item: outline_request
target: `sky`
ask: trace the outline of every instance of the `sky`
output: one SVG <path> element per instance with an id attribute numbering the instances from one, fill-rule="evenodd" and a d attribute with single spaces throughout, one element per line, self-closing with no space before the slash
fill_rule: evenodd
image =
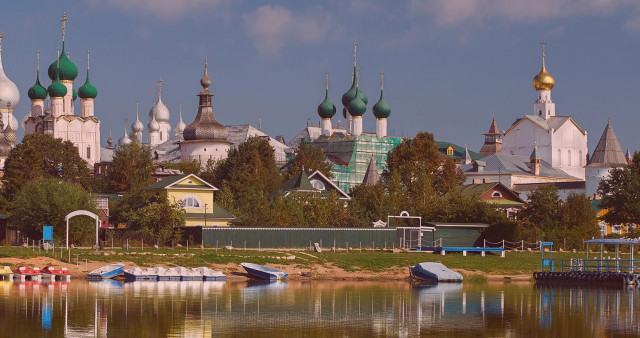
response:
<path id="1" fill-rule="evenodd" d="M 65 47 L 80 70 L 73 88 L 80 88 L 86 76 L 86 50 L 91 50 L 90 81 L 99 91 L 94 110 L 101 121 L 102 147 L 111 130 L 114 140 L 122 137 L 124 120 L 135 121 L 136 100 L 140 100 L 140 118 L 146 126 L 149 111 L 158 95 L 158 78 L 163 80 L 162 98 L 170 110 L 172 126 L 178 121 L 179 102 L 183 102 L 183 119 L 188 125 L 195 118 L 205 57 L 212 81 L 214 115 L 223 125 L 248 124 L 261 128 L 272 137 L 282 134 L 287 142 L 305 127 L 307 121 L 318 123 L 317 106 L 324 100 L 325 71 L 329 72 L 329 98 L 341 112 L 340 96 L 349 89 L 353 62 L 353 41 L 358 43 L 357 56 L 361 88 L 370 97 L 364 120 L 364 131 L 375 131 L 375 120 L 370 110 L 379 97 L 380 71 L 384 71 L 384 96 L 392 110 L 388 123 L 389 135 L 410 137 L 421 131 L 433 132 L 436 138 L 479 150 L 494 114 L 500 130 L 505 130 L 520 116 L 531 113 L 535 95 L 531 80 L 541 68 L 541 41 L 546 41 L 546 66 L 556 83 L 552 93 L 557 115 L 570 115 L 588 133 L 589 149 L 592 153 L 609 118 L 623 149 L 640 150 L 640 140 L 637 136 L 640 123 L 640 3 L 636 0 L 410 0 L 378 1 L 352 0 L 298 1 L 186 0 L 70 0 L 46 1 L 25 0 L 3 2 L 0 14 L 0 30 L 4 33 L 2 61 L 6 75 L 20 88 L 21 99 L 15 113 L 19 121 L 31 110 L 27 92 L 36 80 L 36 50 L 40 50 L 41 77 L 48 87 L 47 68 L 54 60 L 62 39 L 61 15 L 68 13 Z M 333 121 L 345 123 L 340 112 Z"/>

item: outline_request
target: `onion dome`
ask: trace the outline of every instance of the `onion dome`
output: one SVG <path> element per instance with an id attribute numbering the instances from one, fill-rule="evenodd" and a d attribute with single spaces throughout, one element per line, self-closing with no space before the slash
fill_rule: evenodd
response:
<path id="1" fill-rule="evenodd" d="M 12 144 L 16 142 L 17 138 L 17 134 L 15 130 L 15 129 L 12 128 L 11 124 L 9 124 L 4 131 L 5 140 Z"/>
<path id="2" fill-rule="evenodd" d="M 358 97 L 357 96 L 348 104 L 347 109 L 348 111 L 351 116 L 363 116 L 366 111 L 366 106 L 364 102 Z"/>
<path id="3" fill-rule="evenodd" d="M 133 141 L 129 137 L 127 131 L 127 119 L 125 119 L 125 123 L 124 134 L 118 141 L 118 145 L 121 147 L 123 146 L 130 145 Z"/>
<path id="4" fill-rule="evenodd" d="M 334 104 L 329 100 L 328 95 L 328 73 L 327 71 L 326 76 L 327 76 L 325 90 L 325 98 L 323 102 L 318 106 L 317 111 L 319 116 L 324 119 L 330 119 L 334 116 L 336 112 L 336 108 Z"/>
<path id="5" fill-rule="evenodd" d="M 356 97 L 357 93 L 357 89 L 355 77 L 354 75 L 354 80 L 352 81 L 352 85 L 350 89 L 345 93 L 343 95 L 341 101 L 344 107 L 348 106 L 351 101 Z"/>
<path id="6" fill-rule="evenodd" d="M 366 94 L 359 88 L 359 83 L 358 86 L 358 91 L 357 96 L 365 105 L 368 104 L 368 98 Z"/>
<path id="7" fill-rule="evenodd" d="M 35 84 L 28 90 L 28 97 L 32 100 L 44 100 L 47 96 L 47 91 L 41 84 L 39 78 L 39 74 L 38 72 L 37 77 Z"/>
<path id="8" fill-rule="evenodd" d="M 205 140 L 216 141 L 222 141 L 226 142 L 228 136 L 228 132 L 227 128 L 218 122 L 215 118 L 211 103 L 213 94 L 211 92 L 208 88 L 211 83 L 207 70 L 207 62 L 205 59 L 205 69 L 203 78 L 200 82 L 203 88 L 203 90 L 198 94 L 199 98 L 199 108 L 195 120 L 184 129 L 183 134 L 185 141 Z"/>
<path id="9" fill-rule="evenodd" d="M 379 119 L 386 118 L 390 117 L 391 109 L 388 103 L 384 100 L 383 95 L 383 75 L 381 72 L 381 91 L 380 98 L 377 103 L 373 106 L 372 111 L 374 116 Z"/>
<path id="10" fill-rule="evenodd" d="M 179 122 L 175 125 L 174 130 L 175 135 L 182 134 L 186 126 L 187 125 L 183 122 L 182 115 L 182 104 L 180 101 Z M 209 86 L 210 84 L 210 79 L 209 81 Z M 201 83 L 202 85 L 202 80 Z"/>
<path id="11" fill-rule="evenodd" d="M 54 81 L 58 75 L 60 80 L 65 81 L 63 80 L 71 81 L 75 80 L 78 74 L 78 68 L 74 63 L 70 61 L 65 51 L 65 45 L 63 40 L 63 45 L 62 50 L 57 60 L 50 65 L 48 69 L 48 74 L 49 78 Z"/>
<path id="12" fill-rule="evenodd" d="M 55 77 L 55 81 L 48 87 L 48 92 L 49 94 L 52 98 L 57 97 L 64 97 L 67 93 L 67 87 L 61 83 L 61 82 L 58 75 L 56 73 Z"/>
<path id="13" fill-rule="evenodd" d="M 149 122 L 147 127 L 149 132 L 157 132 L 161 129 L 160 128 L 159 124 L 155 118 L 155 116 L 153 116 L 151 121 Z"/>
<path id="14" fill-rule="evenodd" d="M 2 39 L 4 35 L 0 31 L 0 109 L 5 109 L 10 110 L 10 107 L 16 107 L 20 100 L 20 95 L 19 91 L 17 87 L 5 74 L 3 69 L 1 57 L 2 53 Z"/>
<path id="15" fill-rule="evenodd" d="M 149 113 L 149 119 L 152 120 L 152 116 L 159 122 L 169 122 L 170 118 L 170 113 L 167 107 L 162 101 L 161 97 L 162 89 L 162 80 L 158 80 L 158 85 L 159 89 L 158 100 L 150 110 Z"/>
<path id="16" fill-rule="evenodd" d="M 533 78 L 533 85 L 536 90 L 550 90 L 554 87 L 555 81 L 553 77 L 546 71 L 545 63 L 544 42 L 543 43 L 542 64 L 542 68 L 540 72 Z"/>
<path id="17" fill-rule="evenodd" d="M 113 149 L 113 143 L 114 141 L 112 137 L 111 136 L 111 129 L 109 132 L 109 136 L 107 140 L 107 147 L 105 148 L 109 149 Z"/>
<path id="18" fill-rule="evenodd" d="M 89 70 L 87 70 L 87 75 L 85 83 L 79 88 L 77 95 L 78 96 L 82 99 L 94 99 L 96 98 L 98 93 L 96 88 L 90 83 L 89 76 Z"/>
<path id="19" fill-rule="evenodd" d="M 139 108 L 138 110 L 139 105 L 139 101 L 137 99 L 136 104 L 136 121 L 132 124 L 131 129 L 133 133 L 142 133 L 144 129 L 144 125 L 142 123 L 139 119 Z"/>

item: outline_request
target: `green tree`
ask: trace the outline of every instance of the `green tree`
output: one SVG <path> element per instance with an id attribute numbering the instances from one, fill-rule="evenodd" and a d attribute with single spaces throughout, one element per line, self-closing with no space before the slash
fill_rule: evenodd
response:
<path id="1" fill-rule="evenodd" d="M 525 236 L 529 241 L 545 240 L 544 233 L 550 233 L 558 228 L 560 219 L 561 203 L 557 190 L 552 184 L 544 185 L 540 188 L 531 192 L 528 196 L 529 201 L 524 205 L 520 214 L 523 222 Z"/>
<path id="2" fill-rule="evenodd" d="M 600 181 L 598 192 L 602 197 L 600 208 L 608 210 L 603 217 L 604 221 L 610 224 L 623 224 L 627 229 L 625 230 L 631 230 L 630 225 L 636 224 L 640 224 L 640 153 L 636 152 L 631 163 L 623 168 L 616 168 L 611 170 L 607 179 Z"/>
<path id="3" fill-rule="evenodd" d="M 66 238 L 66 225 L 65 218 L 70 212 L 78 210 L 86 210 L 97 214 L 95 199 L 79 185 L 53 178 L 36 178 L 26 184 L 16 196 L 15 201 L 12 205 L 10 219 L 11 223 L 17 225 L 23 233 L 31 238 L 42 238 L 42 225 L 52 225 L 54 230 L 54 239 L 59 242 Z M 80 216 L 70 219 L 69 239 L 70 243 L 81 244 L 93 243 L 95 239 L 95 220 L 84 216 Z"/>
<path id="4" fill-rule="evenodd" d="M 148 203 L 144 206 L 136 210 L 129 211 L 126 218 L 130 219 L 132 230 L 141 231 L 150 234 L 157 240 L 160 245 L 168 245 L 172 240 L 177 242 L 181 240 L 182 234 L 180 227 L 184 227 L 185 223 L 182 207 L 177 203 L 171 203 L 165 194 L 158 194 Z"/>
<path id="5" fill-rule="evenodd" d="M 566 243 L 566 249 L 579 248 L 583 246 L 583 241 L 600 235 L 595 210 L 591 205 L 591 201 L 583 194 L 571 193 L 562 203 L 561 208 L 559 228 L 556 233 L 548 236 L 550 239 L 559 242 Z"/>
<path id="6" fill-rule="evenodd" d="M 378 182 L 376 185 L 370 185 L 360 184 L 351 189 L 350 194 L 352 199 L 349 205 L 352 214 L 357 216 L 361 223 L 366 224 L 370 224 L 378 220 L 382 220 L 386 221 L 387 217 L 390 213 L 390 209 L 388 204 L 390 200 L 386 192 L 386 188 L 382 182 Z"/>
<path id="7" fill-rule="evenodd" d="M 85 185 L 89 182 L 90 171 L 87 163 L 79 156 L 78 149 L 72 142 L 58 139 L 48 135 L 34 133 L 25 136 L 21 142 L 11 152 L 5 162 L 5 169 L 0 192 L 5 209 L 10 207 L 9 205 L 19 191 L 29 182 L 39 178 L 53 178 L 64 181 Z"/>
<path id="8" fill-rule="evenodd" d="M 327 160 L 322 150 L 314 146 L 308 142 L 301 142 L 293 159 L 288 164 L 285 174 L 285 180 L 301 172 L 302 168 L 309 170 L 318 170 L 327 177 L 331 179 L 332 175 L 331 171 L 333 167 Z"/>
<path id="9" fill-rule="evenodd" d="M 112 163 L 106 174 L 107 185 L 109 188 L 110 192 L 117 192 L 138 191 L 147 187 L 152 184 L 152 178 L 153 166 L 150 147 L 142 144 L 135 140 L 129 145 L 116 147 Z"/>

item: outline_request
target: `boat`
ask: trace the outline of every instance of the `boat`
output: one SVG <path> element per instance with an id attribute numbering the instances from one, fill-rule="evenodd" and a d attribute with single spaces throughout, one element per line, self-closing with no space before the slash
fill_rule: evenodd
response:
<path id="1" fill-rule="evenodd" d="M 178 268 L 173 268 L 179 273 L 180 277 L 180 281 L 202 281 L 203 279 L 202 273 L 201 275 L 199 271 L 197 271 L 193 268 L 177 267 Z"/>
<path id="2" fill-rule="evenodd" d="M 12 269 L 13 273 L 14 273 L 14 277 L 20 279 L 21 281 L 30 280 L 40 280 L 41 276 L 42 276 L 41 271 L 38 267 L 19 266 L 18 268 Z"/>
<path id="3" fill-rule="evenodd" d="M 277 280 L 285 278 L 289 275 L 283 271 L 252 263 L 241 263 L 240 265 L 251 275 L 257 278 L 269 280 Z"/>
<path id="4" fill-rule="evenodd" d="M 123 272 L 124 267 L 124 263 L 116 263 L 104 266 L 103 266 L 89 273 L 85 278 L 95 280 L 104 279 L 109 279 L 115 277 L 119 275 Z"/>
<path id="5" fill-rule="evenodd" d="M 134 267 L 136 268 L 132 268 L 124 270 L 124 274 L 126 279 L 130 281 L 157 281 L 158 277 L 157 272 L 153 268 L 143 269 L 138 267 Z"/>
<path id="6" fill-rule="evenodd" d="M 13 272 L 9 266 L 5 266 L 2 268 L 0 268 L 0 280 L 11 280 L 13 277 L 14 272 Z"/>
<path id="7" fill-rule="evenodd" d="M 214 270 L 207 267 L 196 267 L 198 268 L 194 268 L 191 270 L 197 273 L 198 273 L 201 279 L 201 280 L 208 281 L 222 281 L 226 280 L 226 276 L 220 271 Z"/>
<path id="8" fill-rule="evenodd" d="M 436 283 L 441 282 L 462 282 L 463 278 L 461 274 L 451 270 L 442 264 L 434 262 L 424 262 L 416 265 L 410 268 L 410 277 L 419 280 L 428 281 Z"/>
<path id="9" fill-rule="evenodd" d="M 172 268 L 166 269 L 163 267 L 154 267 L 153 269 L 157 274 L 158 278 L 156 279 L 159 281 L 180 281 L 181 277 L 180 272 L 176 269 L 178 268 Z"/>
<path id="10" fill-rule="evenodd" d="M 58 280 L 63 281 L 70 281 L 71 277 L 71 275 L 67 268 L 65 267 L 58 269 L 52 266 L 48 266 L 42 269 L 42 277 L 46 279 L 48 279 L 52 281 Z"/>

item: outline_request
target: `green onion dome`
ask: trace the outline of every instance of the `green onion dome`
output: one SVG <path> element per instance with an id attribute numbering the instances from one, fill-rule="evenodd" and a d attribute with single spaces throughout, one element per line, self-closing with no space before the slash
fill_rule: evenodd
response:
<path id="1" fill-rule="evenodd" d="M 72 100 L 74 101 L 76 100 L 78 96 L 78 92 L 74 89 L 72 87 Z"/>
<path id="2" fill-rule="evenodd" d="M 366 111 L 366 106 L 364 102 L 358 97 L 357 96 L 348 104 L 347 109 L 348 111 L 351 116 L 363 116 Z"/>
<path id="3" fill-rule="evenodd" d="M 328 95 L 328 89 L 326 92 L 324 101 L 318 106 L 317 111 L 319 116 L 324 119 L 328 119 L 332 118 L 335 114 L 336 112 L 336 108 L 334 104 L 329 100 Z"/>
<path id="4" fill-rule="evenodd" d="M 55 81 L 48 87 L 48 92 L 51 97 L 63 97 L 67 94 L 67 90 L 66 86 L 61 83 L 59 78 L 57 74 L 56 75 Z"/>
<path id="5" fill-rule="evenodd" d="M 32 100 L 38 100 L 36 99 L 44 100 L 47 96 L 47 91 L 41 84 L 39 80 L 39 75 L 38 73 L 36 82 L 28 91 L 28 97 Z"/>
<path id="6" fill-rule="evenodd" d="M 357 96 L 365 105 L 368 104 L 368 98 L 364 92 L 358 86 L 358 91 Z"/>
<path id="7" fill-rule="evenodd" d="M 96 88 L 90 83 L 89 76 L 89 72 L 87 69 L 87 75 L 85 83 L 79 88 L 78 95 L 81 99 L 94 99 L 96 98 L 98 93 Z"/>
<path id="8" fill-rule="evenodd" d="M 78 70 L 75 64 L 69 60 L 65 52 L 64 41 L 62 51 L 58 59 L 51 64 L 48 69 L 48 76 L 53 82 L 56 78 L 56 74 L 59 73 L 59 80 L 67 80 L 74 81 L 78 74 Z"/>
<path id="9" fill-rule="evenodd" d="M 343 95 L 341 99 L 341 101 L 344 107 L 347 107 L 352 100 L 356 97 L 357 93 L 357 72 L 355 66 L 354 68 L 354 75 L 352 81 L 352 85 L 349 90 L 345 93 Z"/>
<path id="10" fill-rule="evenodd" d="M 373 106 L 372 111 L 374 116 L 379 119 L 383 118 L 387 118 L 390 116 L 391 110 L 390 106 L 389 105 L 384 99 L 382 89 L 379 101 Z"/>

